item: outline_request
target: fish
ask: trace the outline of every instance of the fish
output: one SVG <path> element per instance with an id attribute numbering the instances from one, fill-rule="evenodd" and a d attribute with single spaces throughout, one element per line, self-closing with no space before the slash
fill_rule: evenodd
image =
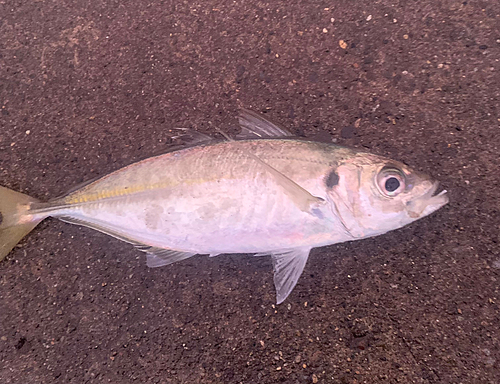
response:
<path id="1" fill-rule="evenodd" d="M 182 136 L 190 139 L 185 147 L 137 162 L 115 171 L 55 199 L 45 202 L 0 186 L 0 260 L 6 257 L 17 243 L 47 217 L 53 217 L 68 223 L 89 227 L 134 245 L 137 249 L 146 253 L 146 262 L 149 267 L 161 267 L 196 255 L 247 254 L 272 257 L 277 304 L 282 303 L 293 290 L 306 265 L 311 249 L 338 243 L 377 236 L 407 225 L 436 211 L 449 202 L 447 190 L 437 193 L 438 181 L 397 161 L 356 149 L 294 137 L 289 131 L 248 110 L 241 110 L 238 120 L 242 131 L 234 139 L 216 140 L 194 130 L 186 130 Z"/>

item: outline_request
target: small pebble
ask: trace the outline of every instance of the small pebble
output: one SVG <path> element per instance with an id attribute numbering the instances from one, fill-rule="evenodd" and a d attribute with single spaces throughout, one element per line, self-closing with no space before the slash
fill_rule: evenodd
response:
<path id="1" fill-rule="evenodd" d="M 347 47 L 347 43 L 343 40 L 339 40 L 339 45 L 342 49 L 346 49 Z"/>
<path id="2" fill-rule="evenodd" d="M 314 374 L 312 374 L 312 381 L 314 384 L 318 383 L 318 377 Z"/>
<path id="3" fill-rule="evenodd" d="M 366 21 L 370 21 L 372 19 L 372 15 L 368 15 L 366 19 Z"/>

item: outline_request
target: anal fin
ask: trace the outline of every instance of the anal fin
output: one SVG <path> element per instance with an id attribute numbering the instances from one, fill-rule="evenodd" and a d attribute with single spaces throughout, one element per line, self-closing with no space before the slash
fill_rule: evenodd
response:
<path id="1" fill-rule="evenodd" d="M 184 251 L 168 249 L 152 246 L 135 239 L 129 237 L 116 228 L 112 228 L 101 223 L 93 222 L 92 221 L 68 216 L 57 217 L 63 221 L 68 223 L 85 226 L 99 231 L 106 234 L 133 245 L 139 250 L 147 253 L 146 260 L 148 267 L 158 267 L 170 264 L 190 257 L 196 255 L 196 253 Z"/>
<path id="2" fill-rule="evenodd" d="M 147 253 L 146 258 L 146 262 L 148 267 L 153 268 L 159 267 L 171 264 L 188 258 L 196 255 L 196 253 L 166 249 L 155 247 L 149 247 L 149 249 L 144 249 L 138 248 L 142 251 L 144 251 Z"/>

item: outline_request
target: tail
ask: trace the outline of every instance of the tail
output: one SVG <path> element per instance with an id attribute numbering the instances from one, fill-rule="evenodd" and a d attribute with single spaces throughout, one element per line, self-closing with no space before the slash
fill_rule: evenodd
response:
<path id="1" fill-rule="evenodd" d="M 13 191 L 4 187 L 0 187 L 0 261 L 4 259 L 7 255 L 21 239 L 31 231 L 42 219 L 38 219 L 33 220 L 26 212 L 31 202 L 37 202 L 37 200 L 24 194 Z"/>

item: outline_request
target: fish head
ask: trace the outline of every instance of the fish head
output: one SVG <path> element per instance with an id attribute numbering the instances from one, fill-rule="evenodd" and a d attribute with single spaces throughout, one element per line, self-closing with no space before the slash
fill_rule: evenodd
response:
<path id="1" fill-rule="evenodd" d="M 449 202 L 446 190 L 436 194 L 439 183 L 427 175 L 411 169 L 404 164 L 378 156 L 361 153 L 343 162 L 335 169 L 336 175 L 335 180 L 337 185 L 329 185 L 328 198 L 336 214 L 342 222 L 347 231 L 355 238 L 372 237 L 399 228 L 430 214 Z"/>

